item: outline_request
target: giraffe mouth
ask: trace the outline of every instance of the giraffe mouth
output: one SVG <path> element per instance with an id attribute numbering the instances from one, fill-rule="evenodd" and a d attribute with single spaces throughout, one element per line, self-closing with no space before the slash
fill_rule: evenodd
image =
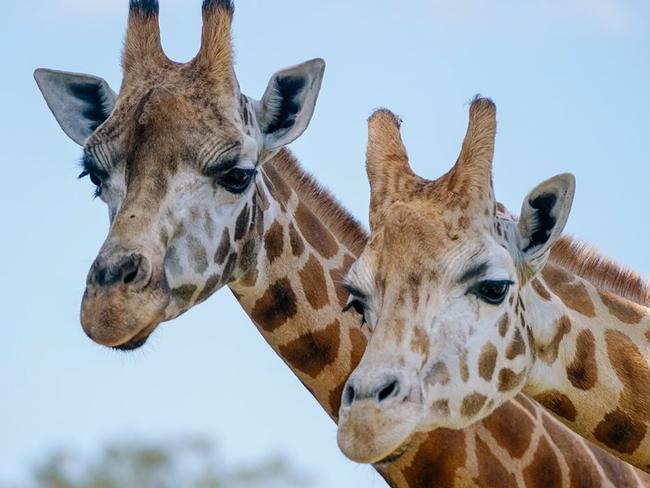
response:
<path id="1" fill-rule="evenodd" d="M 144 346 L 154 331 L 157 327 L 159 323 L 157 321 L 146 327 L 140 332 L 135 336 L 129 340 L 121 344 L 112 347 L 112 349 L 127 352 L 136 350 Z"/>

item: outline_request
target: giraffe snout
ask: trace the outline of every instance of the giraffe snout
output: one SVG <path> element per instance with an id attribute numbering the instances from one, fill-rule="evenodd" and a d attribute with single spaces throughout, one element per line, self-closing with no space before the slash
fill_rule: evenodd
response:
<path id="1" fill-rule="evenodd" d="M 88 278 L 88 285 L 98 287 L 122 286 L 134 291 L 137 291 L 145 287 L 150 281 L 152 274 L 152 267 L 150 261 L 143 255 L 139 253 L 130 253 L 114 253 L 109 256 L 99 256 L 92 265 Z"/>

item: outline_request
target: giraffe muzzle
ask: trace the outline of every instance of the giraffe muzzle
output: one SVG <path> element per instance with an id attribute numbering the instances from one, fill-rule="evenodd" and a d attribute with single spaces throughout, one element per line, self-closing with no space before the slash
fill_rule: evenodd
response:
<path id="1" fill-rule="evenodd" d="M 142 346 L 160 323 L 165 319 L 165 310 L 169 302 L 169 293 L 162 271 L 162 266 L 156 267 L 145 254 L 117 249 L 105 249 L 97 258 L 89 271 L 86 288 L 81 307 L 81 321 L 84 332 L 97 344 L 122 350 L 133 350 Z"/>

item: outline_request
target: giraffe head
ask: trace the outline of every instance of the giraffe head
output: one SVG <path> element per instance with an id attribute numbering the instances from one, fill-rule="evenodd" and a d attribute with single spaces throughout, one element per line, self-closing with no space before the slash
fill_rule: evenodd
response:
<path id="1" fill-rule="evenodd" d="M 241 95 L 233 67 L 231 28 L 234 8 L 230 0 L 204 0 L 202 40 L 199 54 L 189 63 L 177 63 L 168 59 L 161 48 L 157 0 L 131 0 L 127 32 L 123 56 L 123 83 L 117 95 L 104 80 L 94 76 L 39 69 L 35 74 L 36 81 L 60 126 L 69 137 L 83 147 L 83 174 L 96 186 L 96 195 L 108 205 L 111 230 L 90 270 L 81 308 L 81 322 L 87 335 L 99 344 L 128 350 L 141 346 L 162 321 L 173 319 L 226 284 L 243 277 L 254 266 L 263 217 L 255 195 L 259 191 L 257 169 L 281 149 L 301 135 L 311 119 L 322 80 L 325 62 L 318 59 L 274 73 L 261 100 L 255 101 Z"/>
<path id="2" fill-rule="evenodd" d="M 446 174 L 433 182 L 413 174 L 400 136 L 399 121 L 392 113 L 381 109 L 369 119 L 368 173 L 371 189 L 370 221 L 372 234 L 366 248 L 348 274 L 346 283 L 351 295 L 349 306 L 361 313 L 373 333 L 362 360 L 343 390 L 338 437 L 340 448 L 353 460 L 372 463 L 384 459 L 403 447 L 413 433 L 441 427 L 463 428 L 482 418 L 519 392 L 531 367 L 534 353 L 529 346 L 529 330 L 521 317 L 519 293 L 542 266 L 566 222 L 575 189 L 572 175 L 559 175 L 539 185 L 525 198 L 520 219 L 511 221 L 498 213 L 492 185 L 492 163 L 496 125 L 496 108 L 488 99 L 477 99 L 471 104 L 469 126 L 457 164 Z"/>

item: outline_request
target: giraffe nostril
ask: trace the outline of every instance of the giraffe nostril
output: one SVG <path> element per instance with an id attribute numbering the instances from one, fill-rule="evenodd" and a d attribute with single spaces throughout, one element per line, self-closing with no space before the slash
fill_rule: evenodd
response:
<path id="1" fill-rule="evenodd" d="M 344 391 L 342 401 L 343 406 L 350 406 L 354 401 L 356 395 L 354 389 L 351 385 L 347 385 Z"/>
<path id="2" fill-rule="evenodd" d="M 386 400 L 395 396 L 399 393 L 399 384 L 397 380 L 394 380 L 389 383 L 381 388 L 378 392 L 376 396 L 377 402 L 380 403 L 384 402 Z"/>

